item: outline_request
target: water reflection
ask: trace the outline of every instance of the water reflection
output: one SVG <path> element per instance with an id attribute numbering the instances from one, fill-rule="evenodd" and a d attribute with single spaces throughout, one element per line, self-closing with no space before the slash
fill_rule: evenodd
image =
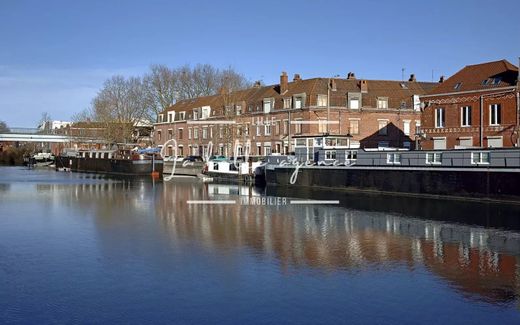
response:
<path id="1" fill-rule="evenodd" d="M 518 207 L 486 205 L 486 210 L 476 203 L 471 203 L 472 220 L 468 216 L 468 210 L 458 210 L 469 203 L 457 202 L 432 201 L 345 194 L 341 195 L 343 206 L 298 206 L 288 205 L 274 206 L 236 205 L 190 205 L 186 201 L 222 198 L 258 197 L 264 195 L 263 189 L 235 185 L 195 183 L 190 180 L 180 179 L 174 182 L 160 183 L 122 181 L 76 184 L 37 184 L 38 192 L 54 193 L 53 197 L 63 204 L 84 211 L 91 211 L 96 217 L 96 223 L 112 222 L 116 211 L 135 218 L 136 214 L 154 215 L 161 228 L 168 233 L 172 242 L 187 241 L 195 242 L 218 254 L 224 254 L 230 249 L 244 249 L 252 256 L 260 260 L 270 258 L 277 260 L 281 271 L 290 274 L 308 269 L 324 272 L 360 272 L 371 269 L 382 270 L 404 267 L 413 272 L 430 272 L 465 297 L 495 303 L 506 303 L 517 299 L 519 292 L 519 270 L 520 234 L 515 220 L 509 226 L 510 214 Z M 481 223 L 496 225 L 496 228 L 482 227 Z M 493 209 L 497 214 L 493 215 L 488 212 Z M 324 197 L 332 198 L 330 193 Z"/>

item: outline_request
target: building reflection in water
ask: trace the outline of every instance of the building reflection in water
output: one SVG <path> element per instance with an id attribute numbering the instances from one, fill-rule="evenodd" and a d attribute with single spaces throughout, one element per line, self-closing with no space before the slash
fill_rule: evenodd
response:
<path id="1" fill-rule="evenodd" d="M 518 257 L 520 250 L 520 233 L 447 222 L 409 217 L 392 213 L 357 210 L 342 207 L 289 205 L 281 206 L 227 205 L 187 205 L 186 200 L 205 200 L 213 198 L 227 199 L 242 196 L 249 197 L 262 195 L 253 188 L 229 185 L 207 184 L 197 187 L 188 184 L 165 184 L 161 199 L 156 202 L 157 215 L 175 238 L 195 240 L 214 250 L 229 247 L 249 248 L 258 258 L 273 257 L 277 259 L 284 270 L 308 267 L 329 270 L 359 271 L 368 267 L 377 268 L 405 267 L 419 271 L 423 268 L 444 279 L 447 283 L 465 296 L 499 303 L 515 300 L 519 292 Z M 443 201 L 433 201 L 438 204 Z"/>
<path id="2" fill-rule="evenodd" d="M 194 183 L 187 180 L 154 184 L 147 182 L 102 182 L 98 184 L 52 184 L 38 185 L 38 191 L 56 191 L 61 204 L 69 204 L 86 211 L 93 211 L 99 222 L 109 222 L 114 211 L 155 215 L 162 228 L 168 232 L 173 241 L 180 240 L 195 241 L 218 254 L 224 254 L 230 249 L 244 249 L 258 259 L 271 258 L 278 262 L 283 272 L 289 273 L 308 268 L 328 272 L 360 272 L 367 269 L 383 269 L 404 267 L 415 272 L 431 272 L 466 297 L 496 303 L 506 303 L 517 299 L 519 292 L 519 271 L 520 233 L 516 231 L 484 227 L 454 222 L 452 207 L 442 201 L 432 201 L 435 205 L 446 204 L 451 213 L 449 222 L 443 221 L 441 216 L 434 216 L 430 219 L 392 212 L 374 211 L 372 203 L 366 209 L 359 205 L 354 209 L 346 207 L 311 205 L 283 205 L 263 206 L 238 204 L 248 198 L 264 196 L 263 190 L 244 186 Z M 189 205 L 187 200 L 236 199 L 238 203 L 234 205 Z M 385 199 L 378 198 L 378 204 L 383 204 Z M 437 210 L 443 214 L 447 211 Z"/>

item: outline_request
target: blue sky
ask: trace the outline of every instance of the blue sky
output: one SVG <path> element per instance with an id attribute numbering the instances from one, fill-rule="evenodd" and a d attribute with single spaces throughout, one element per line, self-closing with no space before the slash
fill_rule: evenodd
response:
<path id="1" fill-rule="evenodd" d="M 442 74 L 449 76 L 465 65 L 505 58 L 516 64 L 520 55 L 520 13 L 517 0 L 493 1 L 319 1 L 313 0 L 285 1 L 207 1 L 197 0 L 183 1 L 133 0 L 47 1 L 0 0 L 0 119 L 12 126 L 34 127 L 45 110 L 55 119 L 68 120 L 75 113 L 87 107 L 105 79 L 114 74 L 139 75 L 145 72 L 150 64 L 159 63 L 174 66 L 186 64 L 209 63 L 219 67 L 233 66 L 252 80 L 263 80 L 266 84 L 277 83 L 281 71 L 301 74 L 303 78 L 340 75 L 344 76 L 351 70 L 359 77 L 370 79 L 401 79 L 401 69 L 406 68 L 405 74 L 415 73 L 419 80 L 431 81 L 433 69 L 435 81 Z"/>

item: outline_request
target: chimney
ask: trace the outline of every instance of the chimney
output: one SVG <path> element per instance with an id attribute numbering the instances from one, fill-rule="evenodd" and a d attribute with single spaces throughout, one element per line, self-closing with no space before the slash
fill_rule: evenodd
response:
<path id="1" fill-rule="evenodd" d="M 412 82 L 416 82 L 416 79 L 415 74 L 411 74 L 409 80 L 407 81 Z"/>
<path id="2" fill-rule="evenodd" d="M 288 91 L 288 76 L 286 72 L 282 72 L 282 73 L 280 77 L 280 94 L 283 94 Z"/>
<path id="3" fill-rule="evenodd" d="M 355 74 L 356 73 L 350 72 L 349 72 L 347 76 L 347 79 L 350 80 L 354 80 L 356 79 Z"/>
<path id="4" fill-rule="evenodd" d="M 360 84 L 361 93 L 367 93 L 368 91 L 368 85 L 367 80 L 362 80 L 361 79 Z"/>
<path id="5" fill-rule="evenodd" d="M 439 83 L 443 83 L 445 78 L 444 76 L 440 76 Z"/>
<path id="6" fill-rule="evenodd" d="M 254 88 L 260 88 L 261 86 L 261 81 L 257 80 L 259 81 L 255 81 L 253 87 Z"/>
<path id="7" fill-rule="evenodd" d="M 334 91 L 338 90 L 337 89 L 336 79 L 335 78 L 331 78 L 333 79 L 330 79 L 330 85 L 329 85 L 331 90 Z"/>
<path id="8" fill-rule="evenodd" d="M 293 82 L 300 81 L 301 79 L 301 78 L 300 74 L 294 74 Z"/>

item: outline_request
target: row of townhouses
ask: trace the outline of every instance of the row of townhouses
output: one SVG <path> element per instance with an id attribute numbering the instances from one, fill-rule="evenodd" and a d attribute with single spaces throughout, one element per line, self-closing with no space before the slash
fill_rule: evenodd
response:
<path id="1" fill-rule="evenodd" d="M 518 68 L 505 60 L 467 66 L 446 80 L 442 76 L 439 82 L 419 82 L 413 75 L 406 81 L 370 80 L 356 78 L 354 73 L 350 73 L 344 78 L 321 78 L 303 79 L 296 73 L 290 82 L 286 72 L 281 73 L 279 84 L 266 86 L 256 83 L 252 88 L 232 92 L 222 89 L 219 94 L 180 101 L 161 113 L 155 126 L 154 140 L 157 145 L 168 147 L 167 153 L 173 156 L 175 144 L 178 149 L 177 155 L 201 155 L 212 144 L 212 153 L 229 156 L 243 154 L 245 146 L 249 146 L 252 155 L 265 155 L 273 153 L 287 154 L 292 151 L 297 138 L 322 134 L 346 136 L 350 148 L 396 147 L 414 149 L 446 149 L 470 147 L 509 147 L 517 145 L 519 122 L 519 93 Z"/>

